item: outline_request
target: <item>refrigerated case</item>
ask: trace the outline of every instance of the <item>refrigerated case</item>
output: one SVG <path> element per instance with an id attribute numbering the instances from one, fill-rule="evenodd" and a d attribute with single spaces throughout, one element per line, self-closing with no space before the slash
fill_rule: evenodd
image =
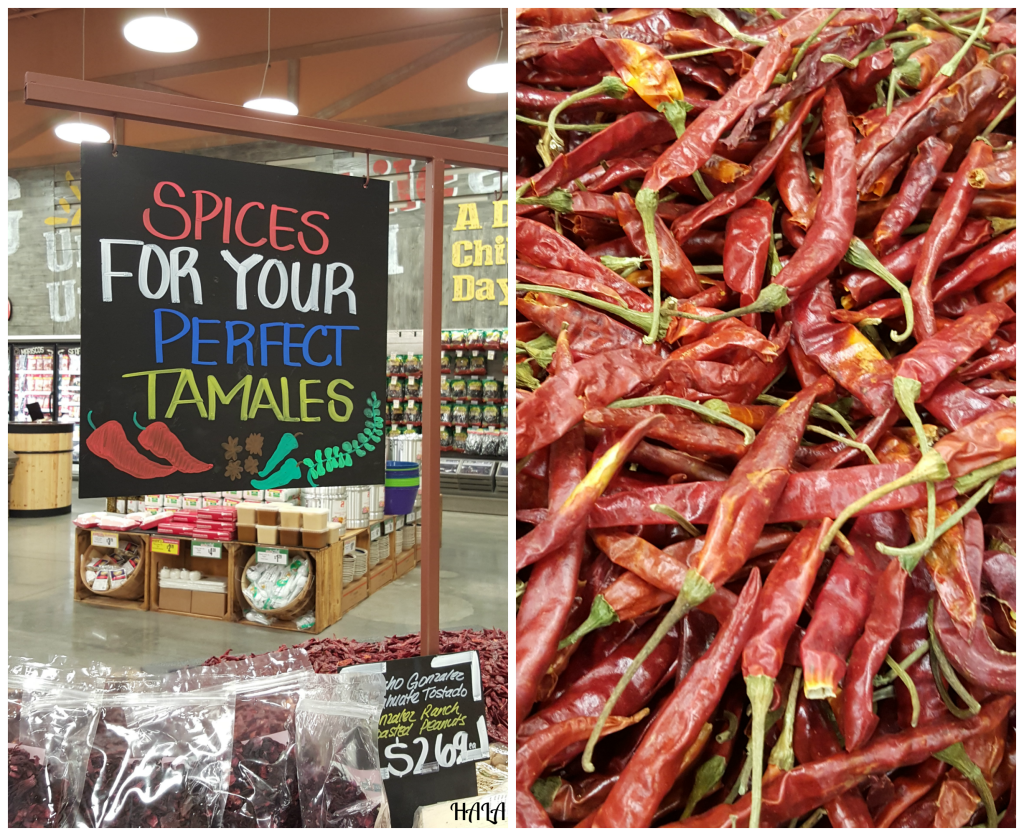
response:
<path id="1" fill-rule="evenodd" d="M 78 462 L 81 366 L 80 345 L 76 343 L 36 342 L 15 342 L 9 343 L 9 421 L 27 422 L 31 420 L 26 405 L 32 402 L 39 402 L 46 419 L 73 424 L 73 463 Z"/>

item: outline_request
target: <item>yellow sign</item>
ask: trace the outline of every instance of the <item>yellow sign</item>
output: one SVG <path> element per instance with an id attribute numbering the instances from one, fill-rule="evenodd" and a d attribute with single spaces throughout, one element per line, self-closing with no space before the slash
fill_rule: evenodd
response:
<path id="1" fill-rule="evenodd" d="M 463 269 L 470 268 L 507 267 L 506 248 L 507 241 L 504 235 L 495 235 L 487 243 L 484 238 L 464 240 L 452 240 L 451 263 L 453 267 Z M 501 307 L 508 307 L 508 276 L 492 278 L 465 273 L 453 275 L 453 302 L 484 301 L 497 301 Z M 452 228 L 452 232 L 483 230 L 476 202 L 459 203 L 458 218 Z M 508 200 L 492 202 L 493 208 L 489 230 L 508 229 L 507 208 Z"/>
<path id="2" fill-rule="evenodd" d="M 180 540 L 167 540 L 153 537 L 151 540 L 151 551 L 164 554 L 175 555 L 179 555 L 180 544 Z"/>

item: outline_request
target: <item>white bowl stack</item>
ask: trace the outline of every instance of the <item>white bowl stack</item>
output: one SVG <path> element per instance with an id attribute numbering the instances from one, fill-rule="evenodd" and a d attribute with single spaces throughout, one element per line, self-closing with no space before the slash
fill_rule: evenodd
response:
<path id="1" fill-rule="evenodd" d="M 366 574 L 368 567 L 368 554 L 367 550 L 357 548 L 355 551 L 354 568 L 354 573 L 353 578 L 356 579 L 362 578 Z"/>

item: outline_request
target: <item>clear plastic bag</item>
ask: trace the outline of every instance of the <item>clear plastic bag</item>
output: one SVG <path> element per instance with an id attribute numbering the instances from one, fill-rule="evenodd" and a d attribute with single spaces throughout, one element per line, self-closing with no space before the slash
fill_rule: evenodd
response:
<path id="1" fill-rule="evenodd" d="M 194 691 L 199 688 L 223 686 L 225 675 L 233 681 L 228 687 L 234 694 L 235 706 L 231 775 L 223 820 L 223 827 L 301 827 L 297 780 L 295 710 L 304 688 L 314 674 L 306 652 L 300 649 L 286 649 L 281 651 L 223 663 L 217 666 L 187 669 L 169 674 L 167 686 L 176 691 Z"/>
<path id="2" fill-rule="evenodd" d="M 86 764 L 95 732 L 98 713 L 96 694 L 58 687 L 27 691 L 21 705 L 21 723 L 17 741 L 9 744 L 9 827 L 73 827 L 81 796 Z"/>
<path id="3" fill-rule="evenodd" d="M 158 692 L 150 693 L 105 694 L 86 779 L 86 789 L 80 809 L 85 827 L 220 827 L 223 820 L 231 763 L 235 696 L 227 689 L 217 688 L 191 693 Z"/>
<path id="4" fill-rule="evenodd" d="M 309 694 L 300 701 L 296 714 L 299 762 L 299 790 L 303 827 L 390 827 L 390 815 L 380 771 L 377 741 L 379 720 L 384 703 L 386 687 L 383 672 L 363 666 L 363 670 L 347 670 L 336 674 L 313 676 Z"/>

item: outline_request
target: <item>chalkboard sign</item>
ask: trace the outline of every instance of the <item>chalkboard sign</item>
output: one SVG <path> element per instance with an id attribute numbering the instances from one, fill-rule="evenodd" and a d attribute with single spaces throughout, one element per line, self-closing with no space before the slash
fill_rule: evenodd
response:
<path id="1" fill-rule="evenodd" d="M 411 827 L 417 807 L 477 795 L 475 761 L 490 757 L 484 714 L 484 700 L 478 654 L 471 652 L 404 659 L 384 663 L 384 675 L 387 683 L 386 702 L 379 725 L 379 755 L 394 827 Z"/>
<path id="2" fill-rule="evenodd" d="M 384 479 L 383 401 L 385 391 L 387 296 L 388 183 L 326 174 L 125 147 L 82 144 L 82 188 L 89 207 L 82 220 L 82 447 L 80 459 L 80 493 L 83 497 L 379 483 Z"/>

